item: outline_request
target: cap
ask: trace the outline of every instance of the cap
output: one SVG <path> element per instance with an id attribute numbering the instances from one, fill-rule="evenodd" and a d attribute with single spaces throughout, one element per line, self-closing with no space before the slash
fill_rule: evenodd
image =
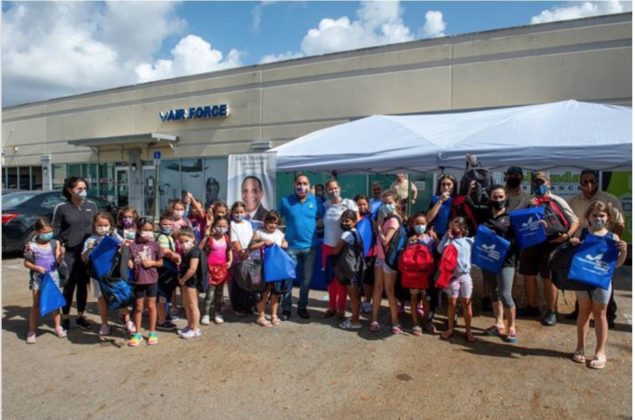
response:
<path id="1" fill-rule="evenodd" d="M 513 167 L 509 167 L 505 173 L 505 175 L 520 175 L 521 177 L 523 176 L 523 172 L 521 168 L 516 166 L 511 166 Z"/>
<path id="2" fill-rule="evenodd" d="M 546 182 L 550 181 L 549 180 L 549 178 L 545 172 L 539 171 L 533 171 L 531 175 L 532 182 L 535 180 L 542 180 Z"/>

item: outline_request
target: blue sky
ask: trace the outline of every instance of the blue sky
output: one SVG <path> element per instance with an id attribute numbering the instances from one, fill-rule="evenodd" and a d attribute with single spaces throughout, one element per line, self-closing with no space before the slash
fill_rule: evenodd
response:
<path id="1" fill-rule="evenodd" d="M 530 2 L 414 2 L 319 2 L 315 1 L 207 2 L 3 2 L 2 49 L 2 68 L 3 106 L 7 106 L 155 80 L 378 45 L 597 15 L 631 11 L 631 2 L 609 1 Z"/>

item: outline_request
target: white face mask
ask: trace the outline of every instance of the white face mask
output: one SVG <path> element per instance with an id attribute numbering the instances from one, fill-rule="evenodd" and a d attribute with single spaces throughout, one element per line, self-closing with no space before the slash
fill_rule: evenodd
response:
<path id="1" fill-rule="evenodd" d="M 110 231 L 110 227 L 97 226 L 95 230 L 97 235 L 102 236 L 107 235 Z"/>
<path id="2" fill-rule="evenodd" d="M 181 243 L 183 249 L 187 252 L 189 252 L 193 247 L 194 246 L 194 242 L 192 241 L 185 241 Z"/>
<path id="3" fill-rule="evenodd" d="M 223 234 L 227 233 L 228 229 L 224 227 L 217 227 L 214 229 L 215 233 L 219 234 Z"/>
<path id="4" fill-rule="evenodd" d="M 184 210 L 175 210 L 174 213 L 175 218 L 179 219 L 183 217 L 184 213 L 185 213 Z"/>

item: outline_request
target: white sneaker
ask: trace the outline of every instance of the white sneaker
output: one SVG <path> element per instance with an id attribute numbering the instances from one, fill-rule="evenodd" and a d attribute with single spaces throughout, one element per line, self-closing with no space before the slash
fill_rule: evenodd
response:
<path id="1" fill-rule="evenodd" d="M 177 331 L 177 335 L 181 336 L 186 333 L 187 333 L 192 330 L 190 328 L 186 326 L 185 328 L 179 329 Z"/>
<path id="2" fill-rule="evenodd" d="M 197 330 L 190 329 L 182 334 L 181 337 L 183 339 L 192 339 L 198 337 L 200 337 L 202 334 L 200 330 L 201 329 Z"/>
<path id="3" fill-rule="evenodd" d="M 222 324 L 224 323 L 224 319 L 222 315 L 216 315 L 214 318 L 214 323 L 217 324 Z"/>
<path id="4" fill-rule="evenodd" d="M 203 325 L 209 325 L 210 323 L 210 319 L 209 315 L 204 315 L 201 320 L 200 323 Z"/>
<path id="5" fill-rule="evenodd" d="M 99 330 L 99 335 L 102 336 L 109 335 L 111 332 L 111 330 L 108 324 L 102 324 Z"/>

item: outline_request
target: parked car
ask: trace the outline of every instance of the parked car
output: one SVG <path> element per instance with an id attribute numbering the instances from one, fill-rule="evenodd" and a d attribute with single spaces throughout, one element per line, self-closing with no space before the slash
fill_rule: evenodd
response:
<path id="1" fill-rule="evenodd" d="M 25 243 L 30 239 L 33 234 L 33 226 L 37 218 L 42 217 L 48 217 L 52 222 L 53 212 L 56 206 L 65 200 L 60 191 L 56 191 L 27 191 L 10 193 L 2 196 L 2 252 L 10 252 L 19 251 L 23 249 Z M 114 215 L 116 211 L 111 204 L 102 198 L 92 197 L 88 197 L 88 200 L 94 203 L 100 211 L 105 211 Z"/>

